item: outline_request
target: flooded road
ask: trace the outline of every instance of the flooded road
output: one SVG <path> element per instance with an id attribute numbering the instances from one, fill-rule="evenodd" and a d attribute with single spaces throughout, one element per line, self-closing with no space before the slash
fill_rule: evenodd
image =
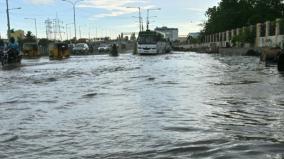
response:
<path id="1" fill-rule="evenodd" d="M 0 70 L 0 158 L 10 159 L 19 158 L 31 159 L 109 158 L 115 159 L 162 158 L 246 158 L 271 159 L 284 157 L 284 76 L 279 74 L 276 67 L 266 67 L 259 63 L 259 59 L 255 57 L 225 56 L 188 53 L 177 53 L 168 55 L 144 57 L 124 54 L 116 58 L 105 56 L 80 56 L 61 61 L 49 61 L 46 57 L 38 60 L 23 60 L 23 67 L 8 71 Z"/>

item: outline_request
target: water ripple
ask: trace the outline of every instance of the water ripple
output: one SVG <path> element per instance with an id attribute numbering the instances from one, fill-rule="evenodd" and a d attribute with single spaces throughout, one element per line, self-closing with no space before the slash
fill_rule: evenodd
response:
<path id="1" fill-rule="evenodd" d="M 261 158 L 268 159 L 283 158 L 284 146 L 284 125 L 283 76 L 279 74 L 275 67 L 269 67 L 259 64 L 259 59 L 255 57 L 226 56 L 178 52 L 169 55 L 148 57 L 123 54 L 116 59 L 105 55 L 99 56 L 77 56 L 61 61 L 49 61 L 47 57 L 36 60 L 23 60 L 23 66 L 18 69 L 0 71 L 0 158 L 27 158 L 31 159 L 44 158 L 82 158 L 137 159 L 151 158 L 155 159 L 166 158 Z"/>

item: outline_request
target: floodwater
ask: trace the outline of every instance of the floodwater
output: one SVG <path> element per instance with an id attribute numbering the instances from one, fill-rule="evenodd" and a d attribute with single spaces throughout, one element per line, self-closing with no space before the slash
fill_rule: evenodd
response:
<path id="1" fill-rule="evenodd" d="M 259 63 L 258 57 L 227 56 L 177 52 L 173 54 L 157 56 L 136 56 L 129 54 L 124 54 L 118 57 L 100 56 L 77 56 L 61 61 L 49 61 L 46 57 L 38 60 L 23 60 L 22 67 L 11 70 L 0 70 L 0 158 L 11 159 L 19 158 L 24 159 L 59 159 L 102 158 L 107 159 L 172 158 L 176 159 L 197 158 L 220 159 L 235 158 L 280 159 L 284 157 L 284 76 L 278 72 L 276 67 L 267 67 Z"/>

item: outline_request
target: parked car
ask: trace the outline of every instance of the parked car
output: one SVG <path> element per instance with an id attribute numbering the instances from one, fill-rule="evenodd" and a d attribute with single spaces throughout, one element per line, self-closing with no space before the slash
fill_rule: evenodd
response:
<path id="1" fill-rule="evenodd" d="M 109 52 L 111 49 L 111 45 L 106 44 L 102 44 L 98 47 L 98 51 L 101 52 Z"/>
<path id="2" fill-rule="evenodd" d="M 79 43 L 77 44 L 76 44 L 72 51 L 73 51 L 73 54 L 88 54 L 89 52 L 89 46 L 85 43 Z"/>

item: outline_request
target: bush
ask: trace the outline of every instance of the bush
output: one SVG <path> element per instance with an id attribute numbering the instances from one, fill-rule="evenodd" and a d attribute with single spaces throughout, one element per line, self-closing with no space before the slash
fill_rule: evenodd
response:
<path id="1" fill-rule="evenodd" d="M 251 32 L 249 28 L 246 28 L 244 31 L 240 32 L 240 34 L 236 36 L 232 39 L 232 43 L 235 45 L 237 42 L 242 44 L 247 43 L 254 44 L 255 42 L 256 35 L 255 30 L 254 28 Z"/>

